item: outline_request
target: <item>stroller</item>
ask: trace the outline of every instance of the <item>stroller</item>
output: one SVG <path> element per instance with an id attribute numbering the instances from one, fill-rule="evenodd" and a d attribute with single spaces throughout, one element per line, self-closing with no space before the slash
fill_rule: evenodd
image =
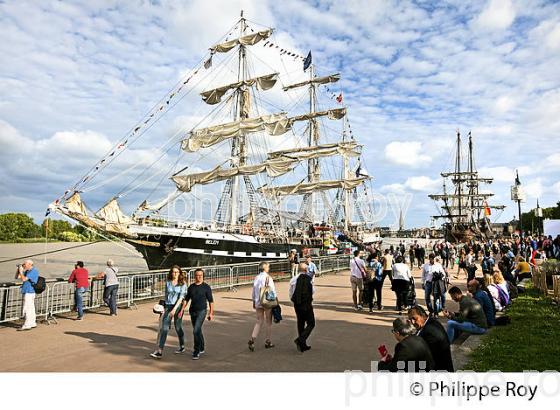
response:
<path id="1" fill-rule="evenodd" d="M 405 305 L 411 307 L 416 305 L 416 295 L 414 278 L 411 278 L 410 283 L 409 281 L 408 288 L 406 294 L 405 301 Z"/>

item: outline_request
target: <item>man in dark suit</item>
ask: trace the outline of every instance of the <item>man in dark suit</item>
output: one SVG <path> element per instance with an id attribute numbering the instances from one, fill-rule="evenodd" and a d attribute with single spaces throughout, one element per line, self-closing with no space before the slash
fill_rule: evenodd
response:
<path id="1" fill-rule="evenodd" d="M 395 348 L 395 353 L 393 358 L 389 353 L 382 357 L 378 364 L 378 370 L 382 371 L 387 370 L 393 372 L 401 371 L 408 372 L 434 371 L 435 363 L 428 345 L 421 337 L 417 336 L 415 327 L 404 318 L 398 318 L 393 321 L 393 327 L 392 332 L 398 343 Z"/>
<path id="2" fill-rule="evenodd" d="M 294 305 L 297 321 L 298 336 L 294 341 L 297 347 L 298 351 L 303 352 L 310 350 L 312 348 L 307 345 L 307 340 L 315 326 L 315 318 L 312 304 L 313 296 L 313 288 L 312 279 L 307 273 L 307 263 L 299 263 L 299 274 L 290 281 L 290 285 L 289 296 Z"/>
<path id="3" fill-rule="evenodd" d="M 421 337 L 428 345 L 435 362 L 434 370 L 444 370 L 450 372 L 454 371 L 449 340 L 445 329 L 441 323 L 434 317 L 429 317 L 424 309 L 420 306 L 416 305 L 408 310 L 408 316 L 409 320 L 418 331 L 417 335 Z"/>

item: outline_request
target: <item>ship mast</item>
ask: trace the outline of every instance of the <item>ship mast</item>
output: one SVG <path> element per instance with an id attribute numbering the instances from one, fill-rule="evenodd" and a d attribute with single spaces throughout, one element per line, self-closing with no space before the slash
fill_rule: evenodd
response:
<path id="1" fill-rule="evenodd" d="M 458 221 L 460 223 L 462 219 L 462 184 L 460 179 L 461 177 L 461 139 L 459 130 L 457 130 L 457 148 L 456 161 L 455 170 L 456 174 L 455 178 L 459 178 L 457 186 L 458 216 L 459 214 Z"/>
<path id="2" fill-rule="evenodd" d="M 316 86 L 313 81 L 315 74 L 315 69 L 314 64 L 310 64 L 309 103 L 309 112 L 312 113 L 316 112 L 317 97 L 316 92 Z M 318 181 L 320 177 L 320 171 L 318 158 L 312 158 L 308 160 L 308 182 L 313 183 Z M 319 134 L 315 117 L 309 120 L 309 125 L 308 146 L 310 147 L 319 145 Z M 314 193 L 310 193 L 307 202 L 304 198 L 304 203 L 306 203 L 306 213 L 310 218 L 315 215 L 315 197 Z"/>
<path id="3" fill-rule="evenodd" d="M 232 228 L 237 225 L 240 200 L 240 193 L 239 184 L 240 180 L 239 176 L 234 176 L 230 196 L 230 224 Z M 246 164 L 245 136 L 239 136 L 232 139 L 232 146 L 231 150 L 232 162 L 232 166 L 242 166 Z M 244 108 L 247 103 L 244 98 L 248 98 L 245 84 L 236 90 L 237 95 L 236 100 L 237 104 L 233 119 L 239 121 L 248 117 L 248 112 L 244 112 Z M 240 43 L 238 55 L 239 59 L 238 68 L 238 82 L 246 80 L 246 50 L 244 45 Z M 243 16 L 243 11 L 241 11 L 240 26 L 240 38 L 244 35 L 247 27 L 245 18 Z M 237 164 L 235 158 L 237 158 Z"/>

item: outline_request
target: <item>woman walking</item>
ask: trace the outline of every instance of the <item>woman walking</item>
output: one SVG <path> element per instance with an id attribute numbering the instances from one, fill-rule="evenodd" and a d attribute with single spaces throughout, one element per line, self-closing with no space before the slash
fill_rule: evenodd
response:
<path id="1" fill-rule="evenodd" d="M 272 313 L 272 309 L 268 308 L 264 308 L 261 304 L 261 295 L 264 290 L 264 287 L 268 286 L 269 290 L 275 294 L 276 294 L 275 286 L 273 280 L 269 275 L 269 262 L 261 262 L 259 266 L 260 273 L 257 275 L 254 281 L 252 294 L 253 306 L 256 312 L 256 322 L 250 339 L 248 343 L 249 350 L 253 352 L 255 349 L 255 341 L 258 336 L 262 326 L 264 325 L 266 338 L 265 343 L 265 348 L 272 348 L 275 346 L 271 341 Z"/>
<path id="2" fill-rule="evenodd" d="M 396 262 L 393 266 L 392 271 L 393 280 L 392 283 L 392 289 L 395 293 L 397 299 L 396 304 L 397 311 L 402 312 L 403 306 L 407 306 L 407 295 L 410 283 L 412 277 L 410 269 L 407 264 L 403 262 L 403 257 L 398 255 Z"/>
<path id="3" fill-rule="evenodd" d="M 150 356 L 157 359 L 161 359 L 163 350 L 171 324 L 172 319 L 174 321 L 174 325 L 179 341 L 179 349 L 174 353 L 185 353 L 185 348 L 184 333 L 182 325 L 182 318 L 186 304 L 184 300 L 187 290 L 185 274 L 178 265 L 174 265 L 170 270 L 167 277 L 165 292 L 165 309 L 163 313 L 160 317 L 160 322 L 157 340 L 157 348 Z"/>

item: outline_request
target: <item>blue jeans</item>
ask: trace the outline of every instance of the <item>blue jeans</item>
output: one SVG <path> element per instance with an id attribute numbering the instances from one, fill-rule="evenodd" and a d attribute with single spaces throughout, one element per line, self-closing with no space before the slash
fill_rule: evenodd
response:
<path id="1" fill-rule="evenodd" d="M 439 295 L 433 295 L 433 284 L 430 280 L 430 282 L 425 282 L 424 286 L 424 290 L 426 305 L 430 313 L 438 313 L 442 311 L 445 307 L 445 293 L 443 292 Z M 434 298 L 434 302 L 432 305 L 432 295 Z"/>
<path id="2" fill-rule="evenodd" d="M 109 306 L 111 315 L 112 314 L 116 314 L 117 312 L 117 301 L 118 289 L 119 285 L 117 283 L 116 285 L 112 285 L 108 286 L 105 287 L 104 292 L 103 299 L 105 303 Z"/>
<path id="3" fill-rule="evenodd" d="M 78 317 L 83 317 L 84 312 L 83 311 L 83 294 L 89 289 L 85 287 L 75 288 L 75 303 L 78 314 Z"/>
<path id="4" fill-rule="evenodd" d="M 202 333 L 202 326 L 206 317 L 207 309 L 199 311 L 190 311 L 191 322 L 193 327 L 194 347 L 193 352 L 195 355 L 205 350 L 205 344 L 204 337 Z"/>
<path id="5" fill-rule="evenodd" d="M 182 348 L 185 344 L 184 337 L 184 332 L 182 326 L 182 317 L 179 317 L 180 307 L 179 307 L 172 318 L 170 314 L 173 309 L 174 305 L 166 305 L 165 310 L 163 314 L 161 319 L 161 323 L 158 335 L 158 345 L 160 349 L 164 348 L 167 336 L 171 325 L 171 321 L 174 320 L 174 325 L 177 335 L 179 339 L 179 344 Z"/>
<path id="6" fill-rule="evenodd" d="M 449 320 L 447 323 L 447 333 L 450 344 L 455 340 L 456 336 L 456 331 L 459 330 L 464 332 L 475 334 L 482 334 L 486 333 L 487 329 L 481 328 L 470 322 L 458 322 L 454 320 Z"/>

